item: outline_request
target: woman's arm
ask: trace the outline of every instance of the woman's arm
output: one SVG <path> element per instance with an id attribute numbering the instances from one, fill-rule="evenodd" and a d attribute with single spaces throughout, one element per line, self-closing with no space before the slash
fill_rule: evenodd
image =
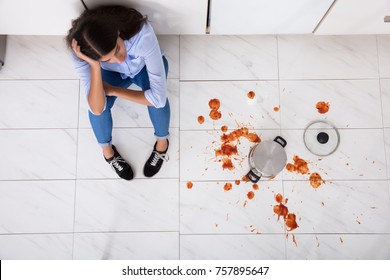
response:
<path id="1" fill-rule="evenodd" d="M 114 96 L 128 100 L 134 102 L 144 105 L 150 106 L 154 106 L 146 99 L 144 92 L 135 90 L 127 89 L 119 87 L 113 86 L 105 82 L 103 84 L 104 90 L 107 96 Z"/>
<path id="2" fill-rule="evenodd" d="M 80 50 L 80 46 L 78 46 L 77 42 L 74 38 L 72 42 L 72 47 L 74 52 L 77 57 L 88 64 L 84 67 L 79 68 L 84 68 L 89 65 L 89 72 L 91 73 L 86 73 L 89 78 L 89 89 L 86 89 L 87 91 L 89 107 L 93 114 L 97 114 L 98 115 L 102 113 L 105 109 L 106 99 L 104 91 L 101 73 L 100 65 L 99 61 L 94 60 L 83 54 Z M 84 72 L 88 72 L 88 68 L 81 71 Z M 87 76 L 83 78 L 88 78 Z"/>

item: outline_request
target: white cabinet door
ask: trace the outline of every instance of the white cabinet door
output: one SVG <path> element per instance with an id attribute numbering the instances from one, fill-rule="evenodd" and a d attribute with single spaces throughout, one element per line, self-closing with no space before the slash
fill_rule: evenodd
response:
<path id="1" fill-rule="evenodd" d="M 132 7 L 138 10 L 143 14 L 147 15 L 154 29 L 157 34 L 205 34 L 206 30 L 207 12 L 208 0 L 84 0 L 88 8 L 95 7 L 102 4 L 118 4 Z"/>
<path id="2" fill-rule="evenodd" d="M 71 20 L 76 18 L 80 15 L 84 8 L 80 0 L 0 0 L 0 34 L 27 35 L 65 35 L 71 25 Z M 208 0 L 101 0 L 84 0 L 87 6 L 91 8 L 101 4 L 121 4 L 131 6 L 137 9 L 143 14 L 147 14 L 157 34 L 206 34 L 207 8 Z"/>
<path id="3" fill-rule="evenodd" d="M 390 34 L 390 22 L 385 24 L 384 19 L 385 16 L 390 16 L 390 0 L 337 0 L 335 4 L 321 23 L 315 33 L 316 34 L 336 35 L 337 34 Z"/>
<path id="4" fill-rule="evenodd" d="M 0 0 L 0 34 L 29 35 L 65 35 L 70 27 L 71 19 L 76 18 L 84 9 L 80 1 L 81 0 Z"/>
<path id="5" fill-rule="evenodd" d="M 210 34 L 297 34 L 310 33 L 314 30 L 333 2 L 335 0 L 238 0 L 211 0 Z"/>

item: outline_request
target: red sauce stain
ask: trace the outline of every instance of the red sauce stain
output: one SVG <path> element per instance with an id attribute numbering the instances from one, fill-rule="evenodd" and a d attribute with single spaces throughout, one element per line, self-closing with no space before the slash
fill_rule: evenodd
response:
<path id="1" fill-rule="evenodd" d="M 245 127 L 234 130 L 230 134 L 223 133 L 220 139 L 222 143 L 220 149 L 215 150 L 216 157 L 222 157 L 223 169 L 227 169 L 231 170 L 234 169 L 233 162 L 232 164 L 231 157 L 237 155 L 238 155 L 238 151 L 237 146 L 240 142 L 240 138 L 243 137 L 247 139 L 251 142 L 255 142 L 256 143 L 261 141 L 259 136 L 255 133 L 249 132 L 249 129 Z"/>
<path id="2" fill-rule="evenodd" d="M 292 234 L 292 240 L 293 238 L 292 242 L 296 245 L 294 246 L 298 247 L 295 236 L 296 235 Z"/>
<path id="3" fill-rule="evenodd" d="M 249 91 L 247 95 L 249 99 L 254 99 L 255 95 L 256 95 L 255 92 L 251 91 Z"/>
<path id="4" fill-rule="evenodd" d="M 275 198 L 276 202 L 281 203 L 282 203 L 283 199 L 283 197 L 280 193 L 276 195 Z"/>
<path id="5" fill-rule="evenodd" d="M 232 189 L 232 184 L 230 183 L 225 183 L 224 188 L 225 191 L 228 191 Z"/>
<path id="6" fill-rule="evenodd" d="M 234 146 L 229 143 L 224 143 L 223 145 L 222 143 L 221 149 L 215 151 L 215 155 L 218 156 L 227 156 L 229 157 L 233 155 L 237 155 L 238 152 L 237 147 L 238 146 Z"/>
<path id="7" fill-rule="evenodd" d="M 205 120 L 206 119 L 202 116 L 198 116 L 198 122 L 199 124 L 203 124 Z"/>
<path id="8" fill-rule="evenodd" d="M 322 101 L 318 102 L 317 101 L 316 108 L 320 114 L 324 114 L 328 112 L 329 110 L 330 104 L 326 102 Z"/>
<path id="9" fill-rule="evenodd" d="M 223 158 L 222 161 L 223 162 L 222 167 L 224 169 L 233 170 L 234 168 L 234 166 L 230 158 Z"/>
<path id="10" fill-rule="evenodd" d="M 220 119 L 222 116 L 220 112 L 216 110 L 212 109 L 214 110 L 211 110 L 209 115 L 211 119 L 216 120 Z"/>
<path id="11" fill-rule="evenodd" d="M 245 175 L 244 175 L 241 180 L 246 183 L 250 181 L 248 177 Z"/>
<path id="12" fill-rule="evenodd" d="M 283 201 L 283 197 L 281 194 L 277 194 L 275 197 L 276 202 L 280 204 L 274 206 L 273 209 L 274 213 L 278 215 L 278 220 L 282 217 L 283 217 L 287 231 L 291 231 L 297 228 L 298 226 L 297 222 L 296 221 L 296 216 L 294 213 L 290 213 L 287 207 L 282 203 Z"/>
<path id="13" fill-rule="evenodd" d="M 249 199 L 253 199 L 255 195 L 254 192 L 250 191 L 247 193 L 248 200 Z"/>
<path id="14" fill-rule="evenodd" d="M 254 190 L 259 190 L 259 188 L 258 184 L 253 184 L 253 186 L 252 186 Z"/>
<path id="15" fill-rule="evenodd" d="M 289 172 L 294 172 L 302 174 L 308 174 L 309 172 L 308 163 L 304 160 L 300 158 L 296 155 L 294 155 L 293 159 L 294 163 L 287 163 L 286 168 Z"/>
<path id="16" fill-rule="evenodd" d="M 280 109 L 279 105 L 278 107 L 274 107 L 273 110 L 276 112 L 278 112 Z"/>
<path id="17" fill-rule="evenodd" d="M 218 110 L 220 107 L 220 103 L 219 99 L 212 99 L 208 102 L 210 103 L 208 104 L 211 110 Z"/>
<path id="18" fill-rule="evenodd" d="M 310 183 L 313 188 L 317 188 L 323 184 L 325 183 L 325 182 L 318 173 L 315 172 L 310 175 Z"/>
<path id="19" fill-rule="evenodd" d="M 291 231 L 297 228 L 298 226 L 296 222 L 296 215 L 292 213 L 288 213 L 287 216 L 287 218 L 285 220 L 285 224 L 287 228 L 288 231 Z"/>
<path id="20" fill-rule="evenodd" d="M 225 133 L 226 131 L 227 133 L 228 127 L 225 125 L 221 127 L 221 131 Z"/>
<path id="21" fill-rule="evenodd" d="M 235 184 L 237 185 L 240 185 L 240 180 L 235 180 Z"/>
<path id="22" fill-rule="evenodd" d="M 193 187 L 193 183 L 191 182 L 187 182 L 186 185 L 188 189 L 191 189 Z"/>

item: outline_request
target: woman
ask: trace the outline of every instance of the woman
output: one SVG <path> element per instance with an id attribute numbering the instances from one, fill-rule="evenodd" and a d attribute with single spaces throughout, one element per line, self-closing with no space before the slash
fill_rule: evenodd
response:
<path id="1" fill-rule="evenodd" d="M 166 77 L 168 70 L 168 62 L 162 54 L 155 34 L 152 27 L 144 16 L 134 9 L 120 6 L 104 6 L 84 11 L 79 18 L 72 21 L 72 26 L 66 38 L 67 44 L 73 50 L 72 55 L 76 70 L 84 87 L 88 102 L 90 122 L 98 143 L 101 147 L 105 159 L 122 179 L 131 180 L 134 176 L 131 166 L 123 159 L 112 142 L 112 130 L 113 126 L 111 110 L 117 97 L 141 104 L 146 105 L 152 122 L 157 140 L 154 146 L 152 153 L 144 166 L 144 175 L 150 177 L 156 174 L 160 169 L 164 161 L 168 160 L 167 152 L 169 144 L 168 138 L 169 132 L 170 110 L 166 87 Z M 133 82 L 143 90 L 139 91 L 127 89 Z"/>

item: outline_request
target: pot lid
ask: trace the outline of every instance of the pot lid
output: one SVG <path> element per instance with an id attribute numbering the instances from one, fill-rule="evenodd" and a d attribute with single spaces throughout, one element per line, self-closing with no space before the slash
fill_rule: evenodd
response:
<path id="1" fill-rule="evenodd" d="M 315 121 L 308 126 L 305 130 L 304 135 L 304 142 L 307 149 L 312 153 L 319 156 L 327 156 L 335 152 L 338 147 L 340 140 L 339 134 L 337 129 L 329 122 L 325 121 Z"/>
<path id="2" fill-rule="evenodd" d="M 282 145 L 274 140 L 267 140 L 260 143 L 253 147 L 253 153 L 251 153 L 250 160 L 253 168 L 255 168 L 265 176 L 274 176 L 278 174 L 285 166 L 287 160 L 287 156 L 285 151 Z"/>

